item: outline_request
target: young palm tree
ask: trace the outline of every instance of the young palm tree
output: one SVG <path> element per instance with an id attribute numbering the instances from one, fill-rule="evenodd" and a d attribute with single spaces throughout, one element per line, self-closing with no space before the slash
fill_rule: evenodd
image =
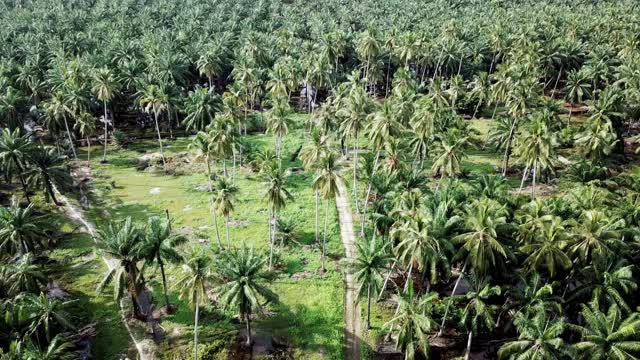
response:
<path id="1" fill-rule="evenodd" d="M 311 141 L 305 144 L 301 150 L 299 155 L 302 160 L 304 165 L 307 170 L 316 169 L 322 158 L 330 149 L 329 139 L 321 133 L 320 129 L 314 128 L 311 134 Z M 317 189 L 315 192 L 315 237 L 316 243 L 319 243 L 319 192 Z"/>
<path id="2" fill-rule="evenodd" d="M 115 266 L 108 268 L 103 278 L 97 288 L 97 292 L 102 292 L 107 285 L 113 284 L 113 294 L 115 301 L 122 299 L 126 288 L 128 290 L 131 298 L 135 317 L 143 319 L 148 314 L 144 314 L 139 301 L 139 295 L 144 286 L 140 277 L 140 271 L 138 267 L 138 262 L 142 261 L 147 255 L 144 250 L 144 235 L 141 229 L 137 226 L 133 224 L 132 220 L 129 216 L 126 220 L 116 223 L 111 223 L 104 229 L 99 230 L 96 235 L 96 242 L 103 253 L 108 257 L 116 260 Z"/>
<path id="3" fill-rule="evenodd" d="M 572 355 L 571 347 L 567 345 L 561 337 L 565 329 L 565 324 L 563 320 L 552 319 L 548 319 L 544 312 L 537 312 L 531 319 L 522 314 L 517 315 L 515 322 L 519 335 L 517 340 L 506 343 L 502 345 L 498 352 L 498 357 L 502 359 L 517 360 L 515 359 L 548 360 L 560 360 Z"/>
<path id="4" fill-rule="evenodd" d="M 627 260 L 615 260 L 617 259 L 600 256 L 593 260 L 592 264 L 580 270 L 581 277 L 578 287 L 571 298 L 574 299 L 586 299 L 591 298 L 591 303 L 599 305 L 610 305 L 615 304 L 626 313 L 630 313 L 631 309 L 624 297 L 635 292 L 638 287 L 634 274 L 635 265 L 628 265 Z"/>
<path id="5" fill-rule="evenodd" d="M 23 310 L 29 324 L 27 334 L 36 336 L 40 345 L 44 345 L 39 335 L 44 334 L 46 340 L 49 344 L 54 337 L 53 333 L 57 330 L 75 329 L 71 321 L 70 316 L 65 310 L 71 302 L 48 297 L 42 292 L 38 295 L 28 293 L 24 293 L 17 298 L 22 313 Z"/>
<path id="6" fill-rule="evenodd" d="M 28 161 L 31 165 L 26 171 L 26 181 L 32 187 L 38 188 L 44 191 L 47 201 L 52 201 L 58 206 L 62 205 L 56 199 L 54 190 L 63 191 L 69 188 L 72 184 L 72 180 L 64 158 L 58 154 L 54 148 L 43 146 L 38 146 L 28 153 Z"/>
<path id="7" fill-rule="evenodd" d="M 251 317 L 254 312 L 261 311 L 265 304 L 260 301 L 273 302 L 277 301 L 278 297 L 276 294 L 266 287 L 267 277 L 264 271 L 265 259 L 255 253 L 253 249 L 248 249 L 244 244 L 241 249 L 237 249 L 224 254 L 216 269 L 216 276 L 221 284 L 215 289 L 218 295 L 219 303 L 225 308 L 237 308 L 241 318 L 245 320 L 246 324 L 247 338 L 246 345 L 251 347 Z"/>
<path id="8" fill-rule="evenodd" d="M 184 110 L 186 111 L 187 115 L 183 122 L 188 132 L 191 128 L 202 132 L 210 124 L 214 121 L 216 114 L 222 111 L 222 103 L 219 97 L 213 94 L 205 88 L 197 88 L 191 92 L 185 102 Z"/>
<path id="9" fill-rule="evenodd" d="M 287 176 L 279 164 L 273 164 L 267 168 L 264 174 L 265 178 L 266 191 L 265 194 L 265 201 L 269 207 L 269 242 L 270 246 L 269 265 L 269 271 L 272 270 L 273 251 L 275 244 L 275 228 L 279 211 L 286 206 L 286 202 L 292 200 L 292 196 L 286 188 L 286 180 Z"/>
<path id="10" fill-rule="evenodd" d="M 51 228 L 49 221 L 43 216 L 37 214 L 35 207 L 31 204 L 25 208 L 20 207 L 14 198 L 12 205 L 8 207 L 0 207 L 0 251 L 11 256 L 26 254 L 30 252 L 36 253 L 46 247 L 48 238 L 47 230 Z"/>
<path id="11" fill-rule="evenodd" d="M 620 236 L 620 232 L 625 225 L 624 220 L 610 217 L 603 212 L 598 210 L 588 210 L 583 212 L 576 227 L 572 230 L 573 240 L 570 250 L 576 255 L 578 255 L 581 261 L 586 264 L 596 256 L 608 256 L 614 254 L 616 250 L 621 249 L 624 245 Z"/>
<path id="12" fill-rule="evenodd" d="M 9 178 L 13 176 L 17 175 L 20 180 L 26 200 L 30 203 L 29 191 L 24 176 L 26 166 L 27 168 L 28 155 L 32 148 L 28 137 L 20 134 L 20 130 L 15 128 L 12 132 L 7 128 L 2 131 L 0 138 L 0 167 Z"/>
<path id="13" fill-rule="evenodd" d="M 391 327 L 392 331 L 395 335 L 396 341 L 395 347 L 405 354 L 405 360 L 415 360 L 419 351 L 428 359 L 430 350 L 427 334 L 435 329 L 438 326 L 431 316 L 431 305 L 437 298 L 437 294 L 431 294 L 418 298 L 414 291 L 412 281 L 409 279 L 407 291 L 402 295 L 395 295 L 398 305 L 398 309 L 393 319 L 388 322 L 384 327 Z"/>
<path id="14" fill-rule="evenodd" d="M 194 360 L 198 360 L 198 340 L 199 310 L 201 305 L 206 305 L 208 301 L 208 297 L 206 288 L 212 277 L 210 266 L 212 260 L 201 251 L 194 253 L 187 257 L 185 262 L 182 267 L 183 272 L 177 284 L 181 289 L 180 297 L 188 300 L 189 304 L 195 308 L 194 323 Z"/>
<path id="15" fill-rule="evenodd" d="M 159 115 L 168 108 L 168 96 L 162 87 L 155 85 L 148 85 L 140 94 L 139 103 L 145 112 L 154 116 L 155 126 L 157 134 L 161 157 L 163 162 L 163 169 L 166 169 L 166 164 L 164 156 L 162 140 L 158 119 Z"/>
<path id="16" fill-rule="evenodd" d="M 15 262 L 0 266 L 0 283 L 0 287 L 5 288 L 8 294 L 14 296 L 24 292 L 39 293 L 42 288 L 47 285 L 48 281 L 47 275 L 42 267 L 34 263 L 34 256 L 30 253 L 26 253 Z"/>
<path id="17" fill-rule="evenodd" d="M 325 212 L 324 231 L 322 247 L 322 271 L 325 271 L 325 253 L 326 247 L 329 212 L 329 206 L 330 200 L 336 196 L 339 192 L 338 185 L 338 181 L 343 181 L 342 176 L 342 166 L 334 153 L 329 152 L 321 158 L 318 168 L 318 173 L 313 182 L 313 186 L 314 190 L 319 191 L 322 196 L 325 200 Z"/>
<path id="18" fill-rule="evenodd" d="M 640 314 L 634 313 L 625 318 L 619 308 L 615 305 L 611 305 L 606 313 L 601 312 L 599 308 L 593 305 L 590 308 L 583 304 L 581 314 L 585 324 L 584 326 L 576 325 L 571 325 L 570 329 L 576 331 L 582 337 L 580 342 L 573 346 L 581 359 L 596 360 L 624 360 L 637 358 L 640 352 Z"/>
<path id="19" fill-rule="evenodd" d="M 231 249 L 231 246 L 229 230 L 229 221 L 230 213 L 234 211 L 234 204 L 235 198 L 234 194 L 238 189 L 232 185 L 231 182 L 223 178 L 219 178 L 216 182 L 214 186 L 213 205 L 216 213 L 224 217 L 225 221 L 226 237 L 228 249 Z M 216 221 L 216 229 L 217 227 L 217 219 Z"/>
<path id="20" fill-rule="evenodd" d="M 108 68 L 105 67 L 98 70 L 93 77 L 93 81 L 92 92 L 97 99 L 103 103 L 103 108 L 104 112 L 103 116 L 104 138 L 103 157 L 102 162 L 106 162 L 106 157 L 108 137 L 108 123 L 107 109 L 108 103 L 112 101 L 121 87 L 112 71 Z M 115 132 L 115 122 L 112 118 L 112 127 Z"/>
<path id="21" fill-rule="evenodd" d="M 393 257 L 390 253 L 388 247 L 389 244 L 382 241 L 377 240 L 375 236 L 369 241 L 362 239 L 356 243 L 357 249 L 356 256 L 351 265 L 358 284 L 358 302 L 365 298 L 367 299 L 367 315 L 366 319 L 367 329 L 371 329 L 370 322 L 370 315 L 372 294 L 376 294 L 380 290 L 383 279 L 383 272 L 388 269 Z"/>
<path id="22" fill-rule="evenodd" d="M 169 301 L 165 271 L 165 262 L 178 263 L 183 260 L 182 256 L 176 251 L 176 247 L 183 244 L 188 240 L 184 236 L 172 234 L 172 229 L 169 219 L 163 220 L 159 217 L 154 216 L 149 219 L 145 229 L 143 251 L 146 255 L 147 261 L 156 263 L 159 267 L 161 272 L 166 309 L 171 311 L 171 305 Z"/>
<path id="23" fill-rule="evenodd" d="M 488 303 L 490 297 L 500 295 L 501 291 L 500 286 L 490 286 L 486 278 L 481 278 L 474 274 L 469 278 L 470 286 L 470 290 L 465 296 L 467 304 L 463 310 L 461 321 L 467 327 L 468 333 L 467 347 L 465 353 L 465 360 L 469 360 L 473 336 L 473 334 L 478 332 L 483 327 L 492 330 L 495 326 L 495 322 L 493 318 L 495 310 L 495 306 Z"/>

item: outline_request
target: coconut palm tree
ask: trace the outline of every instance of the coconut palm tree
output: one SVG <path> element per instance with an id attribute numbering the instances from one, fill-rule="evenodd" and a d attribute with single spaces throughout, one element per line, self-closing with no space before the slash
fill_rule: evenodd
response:
<path id="1" fill-rule="evenodd" d="M 372 294 L 376 294 L 380 290 L 383 279 L 383 272 L 388 269 L 393 257 L 390 253 L 388 243 L 376 239 L 375 234 L 370 241 L 362 239 L 356 243 L 356 256 L 353 260 L 351 266 L 358 285 L 358 302 L 365 298 L 367 299 L 367 312 L 366 319 L 367 329 L 371 329 L 370 320 L 371 302 Z"/>
<path id="2" fill-rule="evenodd" d="M 564 342 L 561 336 L 565 329 L 565 324 L 563 320 L 552 319 L 548 319 L 544 312 L 538 312 L 530 318 L 523 314 L 519 314 L 514 322 L 518 331 L 518 340 L 508 342 L 501 346 L 497 356 L 501 359 L 508 359 L 512 360 L 521 359 L 541 360 L 545 359 L 550 360 L 560 360 L 572 355 L 572 348 Z"/>
<path id="3" fill-rule="evenodd" d="M 311 141 L 306 143 L 302 148 L 299 155 L 302 160 L 304 165 L 307 170 L 314 169 L 315 171 L 322 158 L 330 149 L 330 145 L 327 136 L 323 135 L 320 129 L 314 128 L 311 134 Z M 319 191 L 315 190 L 315 237 L 316 243 L 319 243 L 319 200 L 320 196 Z"/>
<path id="4" fill-rule="evenodd" d="M 521 252 L 528 255 L 524 263 L 525 266 L 534 271 L 539 271 L 544 268 L 548 271 L 551 278 L 554 278 L 558 269 L 567 270 L 572 266 L 571 258 L 567 255 L 566 250 L 569 243 L 569 238 L 562 219 L 558 217 L 554 217 L 548 222 L 544 222 L 542 226 L 535 235 L 533 241 L 524 245 L 520 249 Z"/>
<path id="5" fill-rule="evenodd" d="M 38 146 L 29 152 L 27 160 L 31 166 L 26 170 L 26 181 L 31 188 L 37 188 L 42 190 L 45 194 L 47 201 L 53 201 L 56 205 L 61 206 L 55 195 L 55 191 L 65 191 L 71 186 L 72 180 L 64 158 L 58 154 L 54 148 L 43 146 Z"/>
<path id="6" fill-rule="evenodd" d="M 224 308 L 234 308 L 238 309 L 241 319 L 245 319 L 247 335 L 246 345 L 250 347 L 252 342 L 251 329 L 251 315 L 257 312 L 261 312 L 267 302 L 278 302 L 278 296 L 265 286 L 269 278 L 264 271 L 265 259 L 255 253 L 253 248 L 249 249 L 243 244 L 243 248 L 224 253 L 222 259 L 217 263 L 216 276 L 221 284 L 215 289 L 220 303 Z"/>
<path id="7" fill-rule="evenodd" d="M 403 295 L 395 295 L 398 305 L 398 310 L 392 319 L 385 326 L 396 330 L 394 332 L 396 338 L 395 347 L 405 354 L 405 360 L 412 360 L 417 358 L 417 355 L 420 351 L 427 358 L 429 358 L 430 348 L 427 334 L 435 329 L 438 326 L 431 316 L 431 305 L 437 298 L 437 294 L 431 294 L 418 298 L 414 291 L 412 282 L 409 279 L 407 290 Z"/>
<path id="8" fill-rule="evenodd" d="M 459 133 L 456 129 L 452 129 L 443 134 L 443 137 L 439 139 L 435 157 L 431 170 L 434 175 L 440 175 L 441 178 L 457 176 L 461 171 L 461 161 L 466 156 L 464 149 L 468 142 L 468 138 L 459 134 Z"/>
<path id="9" fill-rule="evenodd" d="M 180 298 L 186 298 L 190 305 L 195 308 L 194 323 L 194 360 L 198 360 L 198 340 L 199 310 L 201 305 L 206 305 L 208 301 L 207 288 L 212 278 L 211 268 L 211 259 L 201 251 L 195 251 L 187 257 L 182 267 L 182 273 L 179 279 L 176 283 L 180 288 Z"/>
<path id="10" fill-rule="evenodd" d="M 147 86 L 144 90 L 140 92 L 138 102 L 145 112 L 154 116 L 155 126 L 158 138 L 159 147 L 164 169 L 166 170 L 166 164 L 163 149 L 162 139 L 159 124 L 159 115 L 168 108 L 168 96 L 163 87 L 153 84 Z"/>
<path id="11" fill-rule="evenodd" d="M 188 97 L 185 102 L 184 110 L 186 111 L 187 115 L 183 121 L 187 131 L 191 129 L 202 131 L 210 124 L 214 121 L 216 114 L 222 111 L 222 103 L 219 97 L 209 91 L 205 88 L 197 88 L 190 92 Z"/>
<path id="12" fill-rule="evenodd" d="M 322 249 L 322 271 L 325 271 L 325 258 L 326 244 L 328 232 L 329 204 L 331 199 L 335 197 L 339 192 L 338 185 L 338 181 L 343 181 L 342 176 L 342 165 L 334 153 L 329 152 L 322 157 L 318 167 L 318 172 L 313 182 L 313 186 L 314 190 L 319 191 L 322 196 L 325 200 L 325 216 Z"/>
<path id="13" fill-rule="evenodd" d="M 574 345 L 574 347 L 578 354 L 579 358 L 591 360 L 623 360 L 638 358 L 640 351 L 640 314 L 634 313 L 624 318 L 622 313 L 616 305 L 611 305 L 606 313 L 601 312 L 597 306 L 593 305 L 589 307 L 583 304 L 581 314 L 585 324 L 584 326 L 576 325 L 571 325 L 570 329 L 575 331 L 581 335 L 581 341 Z"/>
<path id="14" fill-rule="evenodd" d="M 269 226 L 269 242 L 270 246 L 269 265 L 269 271 L 272 270 L 273 251 L 275 244 L 275 224 L 276 226 L 279 211 L 285 207 L 287 202 L 293 199 L 291 194 L 286 188 L 287 175 L 283 170 L 279 164 L 273 164 L 268 167 L 264 173 L 265 179 L 266 190 L 264 198 L 269 208 L 269 216 L 268 220 Z"/>
<path id="15" fill-rule="evenodd" d="M 290 113 L 291 111 L 286 98 L 275 98 L 273 106 L 267 113 L 267 123 L 268 131 L 276 136 L 276 143 L 275 145 L 276 155 L 280 161 L 281 158 L 282 146 L 283 137 L 288 133 L 292 121 L 290 117 Z"/>
<path id="16" fill-rule="evenodd" d="M 475 274 L 469 278 L 470 288 L 468 293 L 464 296 L 466 304 L 465 308 L 463 309 L 461 321 L 466 326 L 468 333 L 468 337 L 465 355 L 465 360 L 469 360 L 472 344 L 473 334 L 479 332 L 483 327 L 491 331 L 495 326 L 495 322 L 493 318 L 495 311 L 495 306 L 487 302 L 493 296 L 499 296 L 501 292 L 500 286 L 491 286 L 488 282 L 488 278 L 482 278 Z"/>
<path id="17" fill-rule="evenodd" d="M 47 247 L 48 231 L 51 227 L 50 222 L 43 216 L 38 214 L 33 204 L 29 205 L 25 208 L 20 207 L 15 198 L 10 207 L 0 207 L 0 251 L 11 256 L 26 254 L 30 252 L 36 252 Z"/>
<path id="18" fill-rule="evenodd" d="M 231 250 L 231 246 L 229 230 L 229 221 L 230 213 L 234 211 L 234 204 L 235 198 L 234 193 L 237 192 L 237 188 L 232 185 L 231 182 L 223 178 L 219 178 L 213 186 L 214 191 L 213 196 L 213 205 L 216 213 L 224 217 L 226 232 L 227 247 Z M 216 222 L 216 232 L 217 228 L 217 219 Z"/>
<path id="19" fill-rule="evenodd" d="M 573 240 L 570 249 L 584 264 L 588 264 L 590 260 L 597 256 L 608 256 L 616 253 L 617 250 L 621 249 L 624 245 L 620 236 L 620 232 L 625 224 L 623 219 L 618 219 L 607 216 L 604 212 L 597 210 L 588 210 L 583 212 L 579 219 L 578 224 L 572 229 Z"/>
<path id="20" fill-rule="evenodd" d="M 532 174 L 532 186 L 531 195 L 533 201 L 535 198 L 535 187 L 537 178 L 541 171 L 545 171 L 552 170 L 557 158 L 555 151 L 556 141 L 554 136 L 549 129 L 543 118 L 535 117 L 516 138 L 516 144 L 514 149 L 514 153 L 517 158 L 517 162 L 525 165 L 522 181 L 523 183 L 530 171 Z"/>
<path id="21" fill-rule="evenodd" d="M 96 243 L 103 254 L 107 257 L 116 260 L 108 268 L 101 282 L 98 284 L 97 291 L 102 292 L 108 284 L 113 284 L 113 296 L 116 301 L 121 301 L 126 289 L 128 290 L 132 303 L 135 316 L 140 319 L 144 318 L 146 309 L 141 309 L 141 305 L 139 301 L 139 295 L 144 287 L 143 281 L 138 267 L 138 263 L 146 258 L 147 254 L 144 247 L 144 233 L 138 226 L 133 223 L 132 219 L 128 216 L 124 221 L 111 223 L 106 228 L 98 230 L 96 234 Z"/>
<path id="22" fill-rule="evenodd" d="M 197 69 L 201 76 L 206 76 L 208 80 L 209 84 L 209 92 L 213 92 L 214 87 L 213 80 L 216 77 L 220 75 L 222 71 L 223 59 L 222 49 L 220 45 L 216 46 L 212 46 L 200 56 L 196 63 Z"/>
<path id="23" fill-rule="evenodd" d="M 64 124 L 70 145 L 74 158 L 77 157 L 73 141 L 71 127 L 69 126 L 68 117 L 72 116 L 73 112 L 71 105 L 69 105 L 64 93 L 58 90 L 57 92 L 53 93 L 52 97 L 43 104 L 43 107 L 45 112 L 47 127 L 52 128 L 57 127 L 57 124 L 61 119 Z"/>
<path id="24" fill-rule="evenodd" d="M 7 128 L 2 130 L 0 137 L 0 166 L 8 177 L 11 177 L 17 175 L 20 180 L 26 200 L 30 203 L 29 191 L 24 176 L 26 166 L 27 168 L 28 155 L 32 148 L 28 137 L 21 134 L 19 129 L 15 129 L 11 131 Z"/>
<path id="25" fill-rule="evenodd" d="M 96 71 L 93 76 L 93 84 L 91 91 L 98 101 L 102 101 L 104 113 L 103 115 L 104 137 L 103 157 L 102 162 L 106 162 L 106 157 L 108 137 L 108 120 L 107 109 L 108 105 L 116 96 L 120 89 L 120 85 L 114 73 L 108 68 L 104 67 Z M 112 120 L 112 126 L 114 132 L 115 130 L 115 123 L 113 118 Z"/>
<path id="26" fill-rule="evenodd" d="M 146 255 L 147 261 L 151 263 L 155 262 L 160 269 L 162 278 L 165 303 L 167 310 L 171 310 L 171 305 L 169 301 L 165 271 L 165 262 L 176 263 L 183 261 L 183 257 L 177 252 L 176 248 L 186 242 L 187 238 L 181 235 L 172 234 L 170 219 L 162 220 L 160 217 L 154 216 L 149 218 L 145 229 L 143 251 Z"/>
<path id="27" fill-rule="evenodd" d="M 591 265 L 587 266 L 580 270 L 581 277 L 578 288 L 574 292 L 572 299 L 591 298 L 591 303 L 595 305 L 610 305 L 615 304 L 626 313 L 630 313 L 631 309 L 625 300 L 625 296 L 636 291 L 638 286 L 633 274 L 635 269 L 635 265 L 629 265 L 624 259 L 618 260 L 611 257 L 598 256 Z"/>
<path id="28" fill-rule="evenodd" d="M 95 124 L 95 119 L 90 113 L 84 112 L 79 114 L 74 125 L 74 129 L 78 130 L 81 136 L 85 138 L 87 142 L 87 161 L 90 167 L 91 162 L 90 158 L 91 154 L 91 145 L 90 136 L 96 131 Z"/>

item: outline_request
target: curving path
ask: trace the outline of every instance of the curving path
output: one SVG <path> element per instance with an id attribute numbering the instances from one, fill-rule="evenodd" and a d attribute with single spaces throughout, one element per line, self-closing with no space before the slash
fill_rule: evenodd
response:
<path id="1" fill-rule="evenodd" d="M 355 277 L 351 274 L 347 273 L 346 278 L 345 301 L 345 337 L 346 351 L 345 360 L 360 360 L 360 351 L 362 327 L 360 315 L 360 308 L 357 302 L 357 286 L 355 282 Z M 348 191 L 343 181 L 338 181 L 338 191 L 336 194 L 336 205 L 339 218 L 341 238 L 344 246 L 347 258 L 352 259 L 356 256 L 355 233 L 353 229 L 353 220 L 351 210 L 348 201 Z"/>
<path id="2" fill-rule="evenodd" d="M 145 333 L 135 329 L 130 325 L 126 318 L 122 302 L 120 303 L 122 319 L 126 329 L 135 345 L 138 353 L 138 359 L 143 360 L 156 360 L 157 347 L 152 339 L 149 338 Z M 64 203 L 63 210 L 69 219 L 81 225 L 90 236 L 94 237 L 96 232 L 96 228 L 94 224 L 87 220 L 82 209 L 70 202 L 68 198 L 60 193 L 57 189 L 54 189 L 57 197 Z M 101 257 L 110 270 L 117 266 L 117 260 Z"/>

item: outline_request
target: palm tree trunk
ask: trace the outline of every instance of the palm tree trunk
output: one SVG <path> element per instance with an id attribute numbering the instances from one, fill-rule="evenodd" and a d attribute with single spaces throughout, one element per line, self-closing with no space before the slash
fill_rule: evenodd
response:
<path id="1" fill-rule="evenodd" d="M 556 79 L 553 90 L 552 89 L 551 97 L 553 98 L 555 94 L 557 87 L 558 84 L 563 71 L 563 66 L 561 66 L 560 70 Z"/>
<path id="2" fill-rule="evenodd" d="M 534 161 L 533 171 L 532 176 L 532 186 L 531 195 L 532 201 L 535 200 L 535 191 L 537 172 L 537 168 L 538 166 L 536 161 Z"/>
<path id="3" fill-rule="evenodd" d="M 480 101 L 479 101 L 476 106 L 474 110 L 474 112 L 472 116 L 472 119 L 475 119 L 477 114 L 479 110 L 479 108 L 482 102 Z"/>
<path id="4" fill-rule="evenodd" d="M 275 231 L 273 224 L 273 210 L 271 210 L 270 209 L 268 222 L 269 226 L 269 242 L 270 246 L 269 263 L 269 271 L 273 270 L 272 269 L 272 264 L 274 245 L 273 238 L 274 238 L 273 234 Z"/>
<path id="5" fill-rule="evenodd" d="M 195 311 L 194 332 L 194 360 L 198 360 L 197 348 L 198 344 L 198 331 L 199 311 L 199 305 L 198 296 L 196 292 L 195 297 Z"/>
<path id="6" fill-rule="evenodd" d="M 106 102 L 107 101 L 103 102 L 104 108 L 104 119 L 103 117 L 104 123 L 104 141 L 103 156 L 102 163 L 106 163 L 107 146 L 108 140 L 108 130 L 107 113 L 107 109 Z"/>
<path id="7" fill-rule="evenodd" d="M 386 81 L 385 94 L 385 98 L 388 97 L 389 91 L 389 81 L 390 75 L 391 57 L 391 52 L 388 57 L 388 62 L 386 76 Z"/>
<path id="8" fill-rule="evenodd" d="M 315 193 L 315 237 L 316 243 L 319 243 L 319 191 L 316 190 Z"/>
<path id="9" fill-rule="evenodd" d="M 386 277 L 380 292 L 377 298 L 377 301 L 380 301 L 385 290 L 388 282 L 393 272 L 393 270 L 397 264 L 397 261 L 394 261 Z"/>
<path id="10" fill-rule="evenodd" d="M 158 122 L 158 113 L 154 111 L 155 116 L 154 117 L 156 130 L 158 138 L 159 146 L 162 160 L 163 164 L 163 170 L 167 171 L 166 170 L 166 164 L 164 155 L 163 150 L 162 138 L 161 135 Z"/>
<path id="11" fill-rule="evenodd" d="M 325 212 L 324 230 L 323 239 L 322 250 L 321 263 L 321 267 L 322 271 L 325 271 L 325 254 L 326 250 L 327 232 L 328 227 L 329 209 L 329 201 L 328 197 L 326 201 Z"/>
<path id="12" fill-rule="evenodd" d="M 15 160 L 15 158 L 14 158 L 14 162 L 16 165 L 19 173 L 18 177 L 21 183 L 21 185 L 23 189 L 24 194 L 28 204 L 32 203 L 31 202 L 30 197 L 28 192 L 28 188 L 23 174 L 24 170 L 18 161 Z"/>
<path id="13" fill-rule="evenodd" d="M 70 145 L 72 150 L 73 156 L 75 158 L 77 158 L 77 156 L 75 148 L 72 137 L 72 134 L 70 130 L 66 116 L 63 116 L 64 121 L 66 129 L 68 136 L 68 140 L 70 141 Z"/>
<path id="14" fill-rule="evenodd" d="M 470 359 L 470 355 L 471 347 L 472 343 L 473 331 L 470 330 L 468 336 L 467 344 L 465 354 L 464 360 L 468 360 Z"/>
<path id="15" fill-rule="evenodd" d="M 367 316 L 366 323 L 368 331 L 370 329 L 371 329 L 370 319 L 371 307 L 371 284 L 368 284 L 367 291 Z"/>
<path id="16" fill-rule="evenodd" d="M 502 173 L 503 176 L 506 176 L 506 172 L 507 172 L 509 160 L 511 152 L 511 148 L 514 132 L 517 125 L 517 118 L 514 118 L 514 121 L 511 127 L 505 151 L 504 160 L 504 165 Z"/>
<path id="17" fill-rule="evenodd" d="M 163 284 L 163 288 L 165 301 L 167 310 L 169 310 L 170 304 L 169 298 L 168 297 L 168 293 L 166 277 L 164 267 L 163 260 L 158 257 L 157 261 L 160 267 Z"/>
<path id="18" fill-rule="evenodd" d="M 210 95 L 213 91 L 213 81 L 212 76 L 210 76 L 208 77 L 209 83 L 209 93 Z"/>
<path id="19" fill-rule="evenodd" d="M 251 331 L 250 317 L 250 313 L 249 313 L 245 315 L 246 328 L 247 334 L 247 340 L 246 344 L 249 348 L 250 347 L 252 342 Z"/>
<path id="20" fill-rule="evenodd" d="M 372 179 L 370 179 L 367 191 L 365 198 L 364 206 L 362 214 L 360 237 L 364 237 L 365 231 L 365 227 L 368 204 L 372 187 Z M 375 171 L 377 167 L 380 154 L 380 150 L 379 149 L 376 153 L 376 158 L 375 158 L 373 170 L 371 176 L 373 178 Z"/>
<path id="21" fill-rule="evenodd" d="M 225 217 L 226 236 L 226 238 L 229 251 L 231 248 L 230 240 L 229 225 L 229 214 L 226 214 Z"/>
<path id="22" fill-rule="evenodd" d="M 440 329 L 438 333 L 438 336 L 442 336 L 442 335 L 444 331 L 448 313 L 450 309 L 453 300 L 453 296 L 454 296 L 459 284 L 463 277 L 466 269 L 467 265 L 465 261 L 465 266 L 464 264 L 462 271 L 461 269 L 460 275 L 457 279 L 450 297 L 449 297 L 445 311 L 442 321 Z"/>
<path id="23" fill-rule="evenodd" d="M 522 191 L 526 177 L 528 176 L 529 168 L 530 170 L 530 165 L 527 165 L 523 173 L 523 176 L 521 182 L 520 187 L 518 192 L 520 193 Z"/>
<path id="24" fill-rule="evenodd" d="M 90 138 L 87 134 L 86 138 L 87 142 L 87 159 L 88 165 L 90 168 L 91 164 L 90 162 L 91 154 L 91 147 Z"/>
<path id="25" fill-rule="evenodd" d="M 222 249 L 221 240 L 219 232 L 217 216 L 218 215 L 214 213 L 214 225 L 216 233 L 216 238 L 220 248 Z"/>
<path id="26" fill-rule="evenodd" d="M 44 181 L 46 190 L 49 196 L 56 206 L 60 206 L 62 205 L 57 199 L 53 190 L 53 186 L 49 177 L 45 175 Z"/>
<path id="27" fill-rule="evenodd" d="M 358 142 L 359 136 L 358 132 L 355 132 L 354 136 L 355 140 L 354 145 L 353 151 L 354 149 L 353 160 L 353 192 L 355 204 L 355 209 L 356 213 L 359 213 L 358 197 L 357 186 L 357 172 L 358 150 Z"/>

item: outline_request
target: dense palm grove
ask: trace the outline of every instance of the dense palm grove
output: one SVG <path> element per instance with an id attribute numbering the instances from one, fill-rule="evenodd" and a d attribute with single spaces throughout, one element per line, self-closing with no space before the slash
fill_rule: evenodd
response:
<path id="1" fill-rule="evenodd" d="M 386 299 L 395 309 L 378 342 L 390 341 L 407 358 L 471 356 L 480 347 L 490 359 L 634 359 L 640 356 L 640 320 L 636 263 L 640 254 L 640 186 L 635 159 L 637 123 L 640 112 L 640 12 L 635 1 L 420 1 L 198 1 L 4 0 L 0 4 L 0 167 L 5 195 L 0 213 L 0 359 L 63 359 L 80 357 L 86 326 L 75 323 L 73 301 L 51 289 L 61 265 L 49 262 L 47 254 L 64 236 L 66 196 L 91 190 L 71 177 L 70 168 L 84 160 L 91 166 L 91 150 L 100 148 L 102 161 L 141 128 L 152 128 L 158 150 L 157 164 L 168 177 L 172 169 L 164 152 L 167 138 L 190 136 L 189 154 L 205 167 L 212 216 L 216 224 L 209 253 L 172 229 L 170 217 L 151 217 L 148 222 L 116 221 L 92 234 L 98 251 L 109 267 L 97 289 L 110 293 L 142 323 L 151 317 L 144 276 L 157 267 L 162 275 L 164 297 L 158 305 L 172 312 L 168 292 L 178 292 L 194 309 L 193 355 L 198 360 L 199 308 L 215 298 L 216 306 L 236 311 L 245 327 L 246 347 L 251 345 L 251 324 L 278 295 L 267 285 L 274 275 L 274 248 L 283 245 L 287 225 L 278 215 L 293 199 L 283 158 L 300 157 L 313 180 L 316 241 L 323 261 L 318 275 L 325 271 L 328 216 L 341 182 L 348 182 L 350 203 L 356 219 L 357 255 L 343 266 L 354 274 L 367 332 L 372 304 Z M 237 174 L 242 166 L 260 174 L 264 182 L 269 228 L 264 252 L 230 241 L 230 216 L 234 210 Z M 294 125 L 293 113 L 308 113 L 306 144 L 294 154 L 283 153 L 283 142 Z M 491 171 L 471 171 L 462 164 L 471 152 L 490 149 L 500 164 Z M 247 134 L 265 131 L 276 139 L 272 147 L 261 149 L 246 143 Z M 179 266 L 178 287 L 167 285 L 165 266 Z M 474 120 L 494 124 L 484 137 L 470 123 Z M 458 339 L 453 352 L 442 351 L 439 339 Z"/>

